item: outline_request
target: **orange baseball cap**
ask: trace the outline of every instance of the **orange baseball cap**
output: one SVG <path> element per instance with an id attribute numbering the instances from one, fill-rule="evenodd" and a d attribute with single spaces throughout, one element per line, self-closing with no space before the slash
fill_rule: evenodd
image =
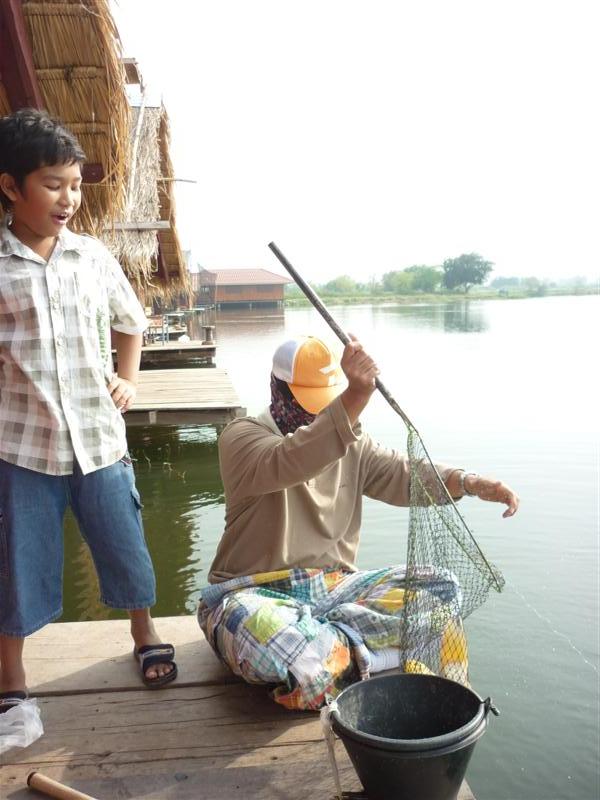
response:
<path id="1" fill-rule="evenodd" d="M 308 336 L 289 340 L 279 346 L 274 355 L 272 371 L 275 377 L 286 382 L 297 401 L 308 413 L 317 414 L 337 397 L 346 388 L 346 381 L 336 356 L 329 346 L 316 337 Z"/>

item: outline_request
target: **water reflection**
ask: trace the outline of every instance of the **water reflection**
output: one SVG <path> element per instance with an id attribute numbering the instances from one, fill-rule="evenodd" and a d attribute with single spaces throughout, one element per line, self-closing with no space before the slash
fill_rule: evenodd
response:
<path id="1" fill-rule="evenodd" d="M 479 333 L 487 331 L 489 326 L 486 315 L 481 303 L 475 303 L 466 301 L 460 303 L 444 305 L 443 328 L 445 332 L 456 332 Z"/>
<path id="2" fill-rule="evenodd" d="M 402 324 L 404 320 L 408 326 L 429 329 L 437 329 L 445 332 L 480 333 L 488 330 L 489 324 L 483 303 L 468 301 L 449 303 L 444 303 L 425 305 L 405 305 L 381 306 L 377 308 L 377 313 L 381 316 L 396 316 Z"/>
<path id="3" fill-rule="evenodd" d="M 252 308 L 247 308 L 243 307 L 237 308 L 222 308 L 215 311 L 214 316 L 215 322 L 219 324 L 235 322 L 249 322 L 253 323 L 266 320 L 279 320 L 283 328 L 285 317 L 285 308 L 267 306 L 263 307 L 259 306 Z"/>
<path id="4" fill-rule="evenodd" d="M 157 576 L 158 601 L 153 613 L 159 616 L 193 612 L 201 587 L 206 581 L 206 554 L 212 554 L 222 528 L 223 490 L 218 467 L 217 428 L 212 425 L 199 428 L 135 428 L 129 431 L 130 454 L 135 461 L 136 479 L 144 505 L 143 514 L 146 536 Z M 73 517 L 68 517 L 66 524 L 66 561 L 75 576 L 74 581 L 66 581 L 64 619 L 78 620 L 116 618 L 124 615 L 99 603 L 97 581 L 88 549 L 81 541 Z"/>
<path id="5" fill-rule="evenodd" d="M 242 326 L 247 327 L 248 331 L 263 327 L 265 323 L 273 322 L 278 329 L 283 329 L 285 323 L 284 308 L 268 307 L 240 308 L 209 309 L 191 314 L 188 318 L 188 328 L 191 339 L 204 339 L 203 325 L 214 325 L 218 336 L 220 331 L 230 326 Z"/>

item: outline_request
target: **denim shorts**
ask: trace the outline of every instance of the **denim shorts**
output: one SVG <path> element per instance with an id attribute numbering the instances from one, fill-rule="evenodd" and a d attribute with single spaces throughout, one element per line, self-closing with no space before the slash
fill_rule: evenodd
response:
<path id="1" fill-rule="evenodd" d="M 120 609 L 138 609 L 150 607 L 155 603 L 155 576 L 144 535 L 140 510 L 141 504 L 130 459 L 126 457 L 112 465 L 83 476 L 76 463 L 72 475 L 60 476 L 46 475 L 0 460 L 0 635 L 24 637 L 62 615 L 63 523 L 67 505 L 71 506 L 83 537 L 89 547 L 99 579 L 102 603 Z"/>

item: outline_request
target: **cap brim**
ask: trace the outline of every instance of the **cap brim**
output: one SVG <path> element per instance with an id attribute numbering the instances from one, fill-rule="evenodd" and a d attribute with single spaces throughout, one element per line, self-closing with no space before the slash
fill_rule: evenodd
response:
<path id="1" fill-rule="evenodd" d="M 295 398 L 304 410 L 312 414 L 318 414 L 338 396 L 343 392 L 346 387 L 345 382 L 331 386 L 323 387 L 308 387 L 291 384 L 288 384 L 291 391 Z"/>

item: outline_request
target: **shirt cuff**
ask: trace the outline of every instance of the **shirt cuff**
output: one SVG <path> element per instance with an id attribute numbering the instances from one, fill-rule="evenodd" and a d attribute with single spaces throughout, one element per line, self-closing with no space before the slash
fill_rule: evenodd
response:
<path id="1" fill-rule="evenodd" d="M 328 406 L 328 413 L 331 415 L 334 425 L 344 444 L 351 444 L 361 439 L 362 435 L 362 429 L 359 422 L 355 423 L 354 429 L 351 425 L 345 408 L 340 395 Z"/>
<path id="2" fill-rule="evenodd" d="M 135 335 L 142 334 L 148 327 L 148 323 L 146 319 L 142 324 L 141 319 L 138 323 L 133 325 L 120 322 L 111 323 L 110 328 L 118 332 L 130 335 Z"/>

